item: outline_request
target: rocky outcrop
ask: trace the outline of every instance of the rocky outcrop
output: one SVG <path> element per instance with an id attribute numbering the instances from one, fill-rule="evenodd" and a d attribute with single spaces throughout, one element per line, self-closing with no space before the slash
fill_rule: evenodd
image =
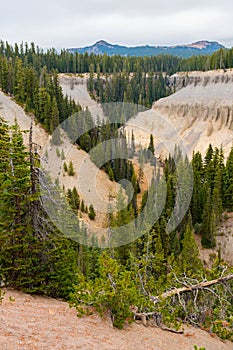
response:
<path id="1" fill-rule="evenodd" d="M 194 72 L 179 72 L 169 77 L 168 76 L 168 81 L 171 88 L 172 88 L 173 92 L 175 92 L 189 85 L 195 85 L 193 86 L 202 85 L 204 88 L 206 85 L 213 84 L 222 83 L 229 84 L 233 83 L 233 70 L 228 69 L 230 70 L 219 70 L 203 72 L 198 71 Z"/>

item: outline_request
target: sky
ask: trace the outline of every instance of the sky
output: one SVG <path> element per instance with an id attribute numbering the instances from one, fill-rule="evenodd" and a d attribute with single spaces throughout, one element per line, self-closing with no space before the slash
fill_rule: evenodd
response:
<path id="1" fill-rule="evenodd" d="M 203 39 L 219 42 L 227 47 L 233 47 L 233 0 L 173 0 L 117 0 L 19 0 L 0 0 L 1 19 L 0 24 L 0 39 L 7 41 L 11 44 L 23 42 L 33 42 L 43 48 L 53 47 L 57 49 L 75 47 L 80 47 L 90 45 L 102 39 L 112 43 L 130 46 L 147 44 L 152 45 L 171 45 L 191 43 Z"/>

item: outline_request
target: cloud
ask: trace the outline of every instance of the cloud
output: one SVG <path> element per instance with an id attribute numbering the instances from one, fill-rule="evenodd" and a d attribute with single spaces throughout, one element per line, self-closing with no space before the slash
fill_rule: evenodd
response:
<path id="1" fill-rule="evenodd" d="M 1 13 L 5 15 L 1 17 L 0 28 L 0 34 L 4 40 L 8 40 L 12 43 L 23 41 L 33 41 L 44 47 L 54 46 L 58 48 L 91 44 L 100 39 L 104 39 L 111 42 L 131 45 L 142 44 L 171 44 L 185 43 L 201 39 L 218 40 L 228 45 L 233 45 L 233 41 L 231 37 L 233 8 L 233 2 L 229 0 L 222 1 L 214 0 L 197 0 L 192 2 L 181 0 L 172 1 L 134 0 L 117 1 L 97 0 L 80 1 L 74 0 L 42 0 L 38 3 L 27 0 L 4 2 L 1 6 Z"/>

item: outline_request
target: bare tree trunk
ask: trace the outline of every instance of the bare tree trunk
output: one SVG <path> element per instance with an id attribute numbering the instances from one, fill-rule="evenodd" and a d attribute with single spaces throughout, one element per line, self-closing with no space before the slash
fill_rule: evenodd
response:
<path id="1" fill-rule="evenodd" d="M 164 299 L 174 295 L 183 294 L 181 293 L 189 292 L 200 289 L 204 289 L 216 284 L 223 282 L 226 282 L 233 279 L 233 274 L 229 274 L 228 276 L 222 277 L 219 278 L 214 280 L 201 282 L 197 284 L 193 285 L 187 287 L 175 288 L 162 294 L 160 297 L 155 297 L 159 299 L 160 298 Z"/>

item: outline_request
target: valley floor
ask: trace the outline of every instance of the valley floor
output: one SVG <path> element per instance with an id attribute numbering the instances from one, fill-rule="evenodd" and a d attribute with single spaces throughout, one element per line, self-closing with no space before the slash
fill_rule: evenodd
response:
<path id="1" fill-rule="evenodd" d="M 112 327 L 110 320 L 106 317 L 102 319 L 96 314 L 87 317 L 77 318 L 75 309 L 70 309 L 67 303 L 49 298 L 33 296 L 12 290 L 7 290 L 0 308 L 0 346 L 1 350 L 72 350 L 76 349 L 95 350 L 136 350 L 193 350 L 195 344 L 200 347 L 204 347 L 208 350 L 233 350 L 233 343 L 222 341 L 214 335 L 205 332 L 191 327 L 185 329 L 184 335 L 178 335 L 163 331 L 157 328 L 147 327 L 147 328 L 140 324 L 135 324 L 128 326 L 123 330 L 119 330 Z"/>

